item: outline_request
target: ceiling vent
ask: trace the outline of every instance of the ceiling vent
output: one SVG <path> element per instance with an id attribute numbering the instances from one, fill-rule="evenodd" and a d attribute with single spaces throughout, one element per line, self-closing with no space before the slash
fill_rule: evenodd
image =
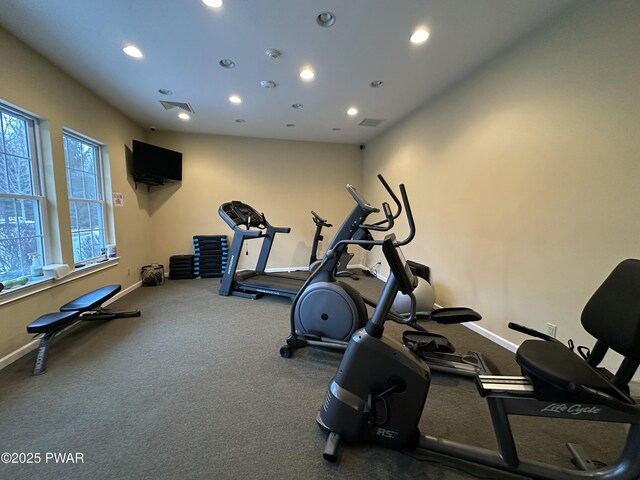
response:
<path id="1" fill-rule="evenodd" d="M 175 108 L 178 108 L 191 113 L 194 113 L 194 111 L 189 103 L 182 102 L 164 101 L 161 100 L 160 102 L 165 109 L 168 110 Z"/>
<path id="2" fill-rule="evenodd" d="M 359 124 L 359 126 L 375 127 L 380 126 L 378 125 L 384 121 L 385 120 L 380 119 L 364 118 Z"/>

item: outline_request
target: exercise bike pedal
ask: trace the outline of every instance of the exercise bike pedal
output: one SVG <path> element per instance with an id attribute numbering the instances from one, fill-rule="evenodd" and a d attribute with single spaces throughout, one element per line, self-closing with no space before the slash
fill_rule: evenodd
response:
<path id="1" fill-rule="evenodd" d="M 424 352 L 455 353 L 455 348 L 445 336 L 428 332 L 416 331 L 405 331 L 403 334 L 403 344 L 419 356 Z"/>

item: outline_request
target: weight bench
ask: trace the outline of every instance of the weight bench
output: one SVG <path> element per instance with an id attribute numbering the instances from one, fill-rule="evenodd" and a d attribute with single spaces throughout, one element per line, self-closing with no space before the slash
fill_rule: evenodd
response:
<path id="1" fill-rule="evenodd" d="M 34 338 L 43 335 L 40 339 L 33 375 L 40 375 L 46 372 L 46 363 L 49 347 L 52 341 L 53 337 L 77 321 L 111 320 L 115 318 L 140 317 L 140 310 L 117 312 L 102 307 L 103 303 L 115 296 L 121 289 L 121 285 L 109 285 L 90 292 L 63 305 L 58 312 L 44 314 L 27 326 L 27 332 L 36 334 Z"/>

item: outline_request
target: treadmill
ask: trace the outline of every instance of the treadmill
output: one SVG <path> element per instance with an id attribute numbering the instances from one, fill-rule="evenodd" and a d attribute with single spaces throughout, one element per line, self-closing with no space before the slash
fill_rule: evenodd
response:
<path id="1" fill-rule="evenodd" d="M 235 233 L 228 254 L 228 261 L 224 270 L 218 294 L 225 296 L 231 295 L 254 299 L 266 294 L 294 298 L 310 275 L 307 270 L 282 273 L 266 273 L 265 269 L 276 233 L 290 233 L 290 227 L 275 227 L 268 223 L 264 215 L 242 201 L 232 201 L 221 204 L 217 212 Z M 397 218 L 401 211 L 401 203 L 382 176 L 378 175 L 380 181 L 396 204 L 397 212 L 392 215 L 390 211 L 385 211 L 386 218 L 371 225 L 364 224 L 370 214 L 379 213 L 379 209 L 370 205 L 356 190 L 352 185 L 347 185 L 346 189 L 356 203 L 352 210 L 336 233 L 329 246 L 334 254 L 326 263 L 317 278 L 326 280 L 325 275 L 334 276 L 347 247 L 345 240 L 373 240 L 369 230 L 380 230 L 379 225 L 389 221 L 389 217 Z M 244 241 L 256 238 L 264 238 L 255 270 L 236 271 Z M 360 245 L 365 249 L 370 250 L 372 246 Z"/>
<path id="2" fill-rule="evenodd" d="M 266 273 L 265 269 L 276 233 L 290 233 L 290 227 L 274 227 L 266 220 L 265 216 L 249 205 L 239 201 L 231 201 L 220 205 L 218 212 L 222 219 L 233 229 L 234 233 L 228 256 L 228 262 L 224 270 L 218 294 L 225 296 L 231 295 L 254 299 L 258 298 L 264 294 L 268 294 L 294 298 L 309 274 L 307 271 L 283 273 Z M 255 270 L 236 271 L 245 240 L 250 240 L 256 238 L 264 238 Z"/>

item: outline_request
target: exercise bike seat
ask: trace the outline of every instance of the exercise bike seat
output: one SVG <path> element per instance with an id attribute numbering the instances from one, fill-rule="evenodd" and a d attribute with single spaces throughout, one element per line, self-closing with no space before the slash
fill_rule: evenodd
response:
<path id="1" fill-rule="evenodd" d="M 618 264 L 585 305 L 581 317 L 581 322 L 586 331 L 597 339 L 591 354 L 585 359 L 573 353 L 570 349 L 554 339 L 540 340 L 526 340 L 516 351 L 516 360 L 523 372 L 534 384 L 537 398 L 544 400 L 599 403 L 611 401 L 623 404 L 633 403 L 627 395 L 628 385 L 640 362 L 640 259 L 627 259 Z M 613 378 L 606 377 L 599 365 L 608 349 L 612 349 L 625 358 Z"/>
<path id="2" fill-rule="evenodd" d="M 550 400 L 598 403 L 598 396 L 591 397 L 583 387 L 605 393 L 619 399 L 618 390 L 593 367 L 561 343 L 541 340 L 530 339 L 523 342 L 516 352 L 516 360 L 522 370 L 523 374 L 531 380 L 535 388 L 536 397 L 541 400 Z"/>

